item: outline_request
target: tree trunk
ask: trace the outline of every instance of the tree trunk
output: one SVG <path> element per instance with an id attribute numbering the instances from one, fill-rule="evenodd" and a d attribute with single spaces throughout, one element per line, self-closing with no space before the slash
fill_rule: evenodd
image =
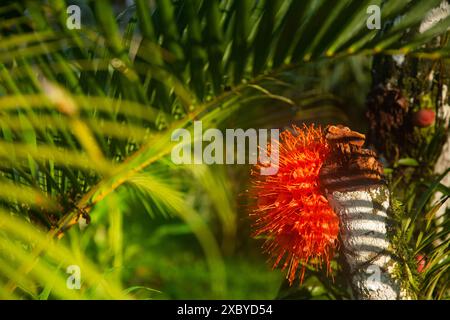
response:
<path id="1" fill-rule="evenodd" d="M 350 282 L 354 295 L 358 299 L 383 300 L 406 299 L 411 298 L 413 294 L 401 285 L 403 279 L 397 278 L 399 264 L 403 257 L 399 256 L 392 240 L 393 236 L 389 191 L 382 178 L 383 170 L 373 151 L 362 148 L 365 141 L 365 136 L 342 126 L 330 126 L 325 130 L 326 138 L 331 148 L 331 154 L 321 169 L 320 176 L 321 185 L 331 206 L 340 218 L 341 251 L 344 255 L 349 268 Z"/>
<path id="2" fill-rule="evenodd" d="M 367 98 L 368 116 L 370 126 L 368 136 L 369 145 L 373 147 L 382 160 L 392 171 L 390 181 L 397 183 L 392 195 L 404 202 L 407 216 L 417 216 L 417 202 L 426 187 L 422 185 L 420 181 L 431 181 L 437 175 L 445 171 L 450 165 L 450 144 L 448 131 L 449 123 L 448 87 L 450 86 L 449 67 L 444 59 L 438 60 L 423 59 L 411 55 L 375 56 L 372 71 L 373 82 L 372 89 Z M 406 39 L 410 36 L 423 33 L 450 14 L 450 6 L 447 1 L 442 1 L 441 5 L 427 13 L 419 27 L 411 29 L 402 39 Z M 448 33 L 431 41 L 427 44 L 426 48 L 434 49 L 447 44 Z M 393 292 L 397 293 L 396 298 L 404 299 L 413 297 L 411 293 L 403 292 L 401 287 L 400 291 L 388 289 L 387 293 L 394 298 Z M 443 205 L 435 217 L 442 216 L 447 208 Z M 385 25 L 385 30 L 397 22 L 394 21 Z M 441 182 L 448 185 L 450 177 L 448 176 Z M 331 200 L 340 203 L 340 198 L 333 196 Z M 437 200 L 440 194 L 436 194 L 433 200 Z M 369 193 L 363 196 L 370 199 Z M 345 215 L 346 209 L 340 209 Z"/>

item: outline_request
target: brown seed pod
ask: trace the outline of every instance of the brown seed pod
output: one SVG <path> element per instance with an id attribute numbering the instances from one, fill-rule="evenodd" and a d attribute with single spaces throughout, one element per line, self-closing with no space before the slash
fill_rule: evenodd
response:
<path id="1" fill-rule="evenodd" d="M 428 109 L 423 109 L 418 111 L 413 114 L 413 124 L 418 127 L 424 128 L 425 127 L 431 126 L 435 121 L 435 119 L 436 115 L 434 110 Z"/>
<path id="2" fill-rule="evenodd" d="M 394 85 L 387 86 L 379 84 L 369 94 L 366 102 L 368 110 L 366 114 L 369 121 L 370 128 L 368 136 L 368 145 L 374 146 L 381 156 L 381 154 L 390 161 L 394 161 L 398 155 L 404 152 L 401 150 L 406 150 L 412 145 L 414 145 L 413 128 L 412 122 L 409 113 L 409 102 L 400 89 L 392 86 Z"/>
<path id="3" fill-rule="evenodd" d="M 383 170 L 382 166 L 378 160 L 374 151 L 363 148 L 366 136 L 341 125 L 337 126 L 328 126 L 325 130 L 325 137 L 330 145 L 331 152 L 321 169 L 320 176 L 322 188 L 333 190 L 348 190 L 361 188 L 362 186 L 382 184 L 383 177 Z"/>

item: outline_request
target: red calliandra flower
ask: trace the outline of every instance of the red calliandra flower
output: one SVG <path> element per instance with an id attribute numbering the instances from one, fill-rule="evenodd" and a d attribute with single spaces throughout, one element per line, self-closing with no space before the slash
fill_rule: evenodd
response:
<path id="1" fill-rule="evenodd" d="M 337 240 L 339 229 L 339 219 L 328 203 L 327 199 L 322 195 L 319 184 L 319 171 L 330 150 L 321 129 L 313 126 L 305 126 L 301 129 L 294 126 L 293 133 L 287 131 L 281 132 L 279 146 L 279 162 L 277 174 L 264 176 L 260 174 L 260 165 L 256 165 L 256 170 L 252 170 L 253 184 L 250 195 L 257 200 L 256 206 L 252 208 L 251 216 L 255 222 L 255 236 L 267 237 L 263 247 L 273 259 L 273 267 L 282 266 L 282 270 L 287 269 L 287 277 L 292 285 L 299 268 L 301 272 L 300 281 L 303 281 L 306 262 L 319 267 L 324 261 L 327 267 L 327 272 L 330 271 L 330 262 L 337 245 Z"/>

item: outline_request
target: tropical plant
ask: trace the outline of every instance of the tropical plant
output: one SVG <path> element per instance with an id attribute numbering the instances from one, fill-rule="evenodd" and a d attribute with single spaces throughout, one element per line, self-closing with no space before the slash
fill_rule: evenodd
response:
<path id="1" fill-rule="evenodd" d="M 404 54 L 425 59 L 446 59 L 450 52 L 446 46 L 431 49 L 422 45 L 447 31 L 450 18 L 442 19 L 424 33 L 410 35 L 406 41 L 399 41 L 406 30 L 419 27 L 426 12 L 439 5 L 440 1 L 383 1 L 381 21 L 391 21 L 402 15 L 398 23 L 381 33 L 366 28 L 367 6 L 382 2 L 361 0 L 330 1 L 232 0 L 138 0 L 121 11 L 117 1 L 56 1 L 4 1 L 0 7 L 0 298 L 48 299 L 181 297 L 168 284 L 163 288 L 156 279 L 178 278 L 180 271 L 173 269 L 173 261 L 154 258 L 191 248 L 196 256 L 204 255 L 204 261 L 183 272 L 208 286 L 206 298 L 247 297 L 234 289 L 242 285 L 233 275 L 236 247 L 243 246 L 237 230 L 249 230 L 244 211 L 235 199 L 246 189 L 248 168 L 199 165 L 175 166 L 170 160 L 172 131 L 180 127 L 192 130 L 193 121 L 201 120 L 204 128 L 251 127 L 280 127 L 311 120 L 319 123 L 348 122 L 346 101 L 324 90 L 320 75 L 324 70 L 340 79 L 339 71 L 350 69 L 360 72 L 372 55 Z M 409 207 L 401 218 L 406 248 L 420 234 L 413 252 L 425 252 L 430 265 L 422 276 L 408 269 L 408 281 L 417 288 L 425 288 L 426 298 L 448 298 L 448 219 L 436 226 L 432 221 L 434 208 L 429 199 L 438 188 L 448 198 L 449 190 L 433 177 L 419 183 L 430 186 L 414 210 Z M 346 298 L 349 294 L 339 262 L 331 262 L 337 277 L 335 282 L 313 269 L 307 272 L 303 287 L 280 291 L 279 296 Z M 267 291 L 266 298 L 275 297 L 279 276 L 265 269 L 259 258 L 258 263 L 240 262 L 241 270 L 256 270 L 272 280 L 270 291 L 260 283 L 248 282 Z M 66 268 L 71 265 L 80 266 L 83 282 L 81 290 L 68 290 Z M 81 30 L 67 28 L 69 4 L 81 8 Z M 152 267 L 163 269 L 169 276 L 154 274 Z M 175 263 L 192 263 L 192 256 L 187 256 Z M 431 246 L 435 238 L 444 239 L 438 246 Z M 420 226 L 411 216 L 423 217 Z M 200 278 L 206 268 L 207 279 Z M 330 80 L 330 86 L 342 85 Z M 173 244 L 181 238 L 183 245 Z M 142 265 L 132 264 L 137 258 Z M 146 277 L 154 280 L 141 283 Z"/>

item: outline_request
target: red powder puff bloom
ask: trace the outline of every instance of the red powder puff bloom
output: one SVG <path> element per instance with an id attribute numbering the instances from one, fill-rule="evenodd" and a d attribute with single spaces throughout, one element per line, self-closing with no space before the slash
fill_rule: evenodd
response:
<path id="1" fill-rule="evenodd" d="M 287 130 L 280 134 L 278 174 L 266 176 L 260 174 L 260 165 L 256 165 L 256 170 L 252 170 L 253 184 L 250 195 L 257 200 L 256 206 L 252 208 L 251 216 L 255 222 L 255 236 L 262 236 L 266 238 L 263 248 L 268 252 L 273 260 L 273 268 L 281 265 L 283 270 L 287 269 L 287 277 L 292 285 L 300 265 L 301 271 L 300 283 L 303 281 L 306 262 L 316 266 L 326 262 L 327 272 L 330 271 L 330 262 L 337 245 L 337 240 L 339 229 L 339 219 L 328 203 L 327 199 L 321 193 L 319 183 L 319 171 L 330 150 L 321 129 L 313 126 L 305 126 L 301 129 L 293 126 L 294 134 Z"/>

